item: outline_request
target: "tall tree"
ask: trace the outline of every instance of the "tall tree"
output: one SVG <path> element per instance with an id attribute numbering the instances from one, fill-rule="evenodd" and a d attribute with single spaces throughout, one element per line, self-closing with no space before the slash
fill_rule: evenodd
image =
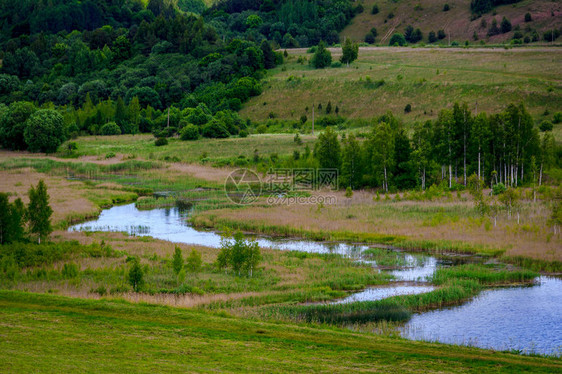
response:
<path id="1" fill-rule="evenodd" d="M 316 69 L 328 67 L 330 66 L 332 61 L 332 57 L 330 51 L 326 49 L 324 41 L 320 41 L 312 58 L 311 61 L 312 66 L 316 68 Z"/>
<path id="2" fill-rule="evenodd" d="M 276 66 L 275 61 L 275 54 L 270 44 L 267 40 L 263 40 L 260 46 L 260 47 L 263 53 L 264 61 L 264 65 L 265 69 L 271 69 L 275 67 Z"/>
<path id="3" fill-rule="evenodd" d="M 341 164 L 341 150 L 337 135 L 331 127 L 329 127 L 320 134 L 314 148 L 314 157 L 318 160 L 320 168 L 327 169 L 339 169 Z"/>
<path id="4" fill-rule="evenodd" d="M 482 153 L 488 149 L 489 144 L 488 144 L 490 135 L 489 122 L 486 113 L 479 113 L 475 118 L 472 124 L 471 135 L 472 133 L 472 142 L 474 146 L 477 157 L 477 171 L 478 169 L 477 175 L 480 180 L 483 176 L 482 169 Z"/>
<path id="5" fill-rule="evenodd" d="M 467 181 L 467 155 L 469 143 L 471 126 L 472 124 L 472 118 L 471 113 L 466 103 L 461 106 L 456 102 L 453 109 L 453 115 L 455 123 L 456 144 L 459 151 L 462 155 L 463 163 L 463 183 L 466 187 Z"/>
<path id="6" fill-rule="evenodd" d="M 427 121 L 423 124 L 417 124 L 414 129 L 412 159 L 416 166 L 417 166 L 422 190 L 425 190 L 426 186 L 426 176 L 431 160 L 432 145 L 431 132 L 431 121 Z"/>
<path id="7" fill-rule="evenodd" d="M 43 152 L 50 153 L 56 151 L 60 144 L 62 144 L 66 138 L 64 123 L 64 119 L 60 113 L 51 109 L 43 109 L 36 112 L 27 120 L 24 135 L 25 140 L 28 145 L 28 149 L 32 152 Z"/>
<path id="8" fill-rule="evenodd" d="M 119 96 L 117 101 L 116 103 L 115 112 L 114 119 L 115 117 L 115 122 L 121 129 L 121 133 L 125 134 L 130 132 L 127 124 L 128 120 L 127 110 L 124 102 L 121 96 Z"/>
<path id="9" fill-rule="evenodd" d="M 10 202 L 9 204 L 8 195 L 4 193 L 0 193 L 0 244 L 4 244 L 9 242 L 9 229 L 11 225 Z"/>
<path id="10" fill-rule="evenodd" d="M 373 159 L 372 161 L 381 174 L 383 179 L 383 188 L 387 193 L 389 189 L 390 170 L 393 165 L 394 161 L 393 157 L 394 153 L 394 137 L 392 129 L 388 123 L 384 122 L 380 122 L 376 127 L 372 136 L 373 154 Z"/>
<path id="11" fill-rule="evenodd" d="M 46 185 L 44 181 L 41 179 L 35 189 L 32 185 L 28 192 L 29 202 L 27 210 L 27 216 L 29 223 L 29 232 L 37 235 L 39 244 L 43 240 L 47 239 L 52 231 L 51 221 L 52 209 L 49 205 L 49 197 Z"/>
<path id="12" fill-rule="evenodd" d="M 437 159 L 441 161 L 442 165 L 448 165 L 448 170 L 449 188 L 452 188 L 452 168 L 455 145 L 455 123 L 452 111 L 444 109 L 440 112 L 436 124 L 434 136 L 435 145 L 437 153 Z M 444 160 L 447 164 L 442 164 Z M 442 178 L 444 173 L 442 172 Z"/>
<path id="13" fill-rule="evenodd" d="M 540 167 L 539 168 L 539 177 L 538 182 L 540 187 L 542 184 L 543 171 L 551 169 L 549 168 L 554 164 L 555 156 L 556 145 L 555 140 L 553 136 L 550 132 L 546 132 L 543 136 L 541 143 L 540 153 L 539 158 Z"/>
<path id="14" fill-rule="evenodd" d="M 128 113 L 129 117 L 128 120 L 130 121 L 131 125 L 132 133 L 134 134 L 138 132 L 139 130 L 139 123 L 141 108 L 138 97 L 134 96 L 131 100 L 128 107 Z"/>
<path id="15" fill-rule="evenodd" d="M 358 55 L 358 47 L 357 43 L 353 43 L 351 39 L 350 38 L 346 38 L 346 39 L 343 46 L 342 47 L 342 55 L 340 59 L 341 62 L 345 64 L 349 67 L 350 63 L 357 59 Z"/>
<path id="16" fill-rule="evenodd" d="M 181 250 L 177 245 L 174 252 L 172 264 L 173 270 L 177 277 L 183 268 L 184 264 L 183 258 Z"/>
<path id="17" fill-rule="evenodd" d="M 414 188 L 416 184 L 416 178 L 411 156 L 412 150 L 409 138 L 404 129 L 401 127 L 394 131 L 394 156 L 393 154 L 394 164 L 393 173 L 395 186 L 399 189 L 407 189 Z"/>
<path id="18" fill-rule="evenodd" d="M 343 151 L 341 177 L 343 186 L 348 186 L 354 189 L 358 188 L 360 185 L 363 172 L 362 168 L 361 151 L 360 145 L 353 134 L 352 134 L 343 141 Z"/>

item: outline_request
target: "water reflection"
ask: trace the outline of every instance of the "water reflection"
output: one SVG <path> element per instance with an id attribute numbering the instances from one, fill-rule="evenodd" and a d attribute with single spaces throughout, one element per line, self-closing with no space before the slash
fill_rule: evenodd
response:
<path id="1" fill-rule="evenodd" d="M 540 277 L 537 286 L 496 289 L 484 291 L 468 303 L 458 306 L 414 315 L 401 331 L 404 337 L 417 340 L 437 341 L 445 343 L 469 345 L 500 350 L 517 350 L 527 353 L 562 354 L 562 280 L 548 277 Z"/>

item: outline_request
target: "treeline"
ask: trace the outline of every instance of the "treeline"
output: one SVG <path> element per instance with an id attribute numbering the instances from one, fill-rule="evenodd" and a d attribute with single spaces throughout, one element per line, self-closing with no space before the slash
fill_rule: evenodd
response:
<path id="1" fill-rule="evenodd" d="M 293 0 L 222 0 L 214 4 L 207 12 L 205 16 L 212 25 L 217 25 L 217 29 L 222 30 L 227 38 L 243 38 L 247 40 L 260 40 L 264 38 L 273 41 L 284 48 L 315 46 L 322 40 L 329 44 L 339 43 L 338 32 L 342 30 L 356 14 L 362 12 L 363 8 L 361 4 L 354 7 L 352 2 L 348 0 L 329 0 L 317 1 L 307 0 L 303 1 Z"/>
<path id="2" fill-rule="evenodd" d="M 340 188 L 380 187 L 385 191 L 400 189 L 425 188 L 431 185 L 445 183 L 451 188 L 467 185 L 468 176 L 474 174 L 488 185 L 502 183 L 507 186 L 516 186 L 533 182 L 542 184 L 544 171 L 554 166 L 560 167 L 561 151 L 557 146 L 550 131 L 541 134 L 523 105 L 510 105 L 499 114 L 474 113 L 465 105 L 455 104 L 453 108 L 441 110 L 437 120 L 416 124 L 411 138 L 399 121 L 390 114 L 380 117 L 370 133 L 361 142 L 354 134 L 338 139 L 337 134 L 329 128 L 320 135 L 314 149 L 314 156 L 320 168 L 338 168 L 340 172 Z"/>

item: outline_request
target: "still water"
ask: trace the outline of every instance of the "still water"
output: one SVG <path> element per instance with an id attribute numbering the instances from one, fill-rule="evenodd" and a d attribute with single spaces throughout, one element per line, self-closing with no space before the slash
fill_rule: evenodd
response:
<path id="1" fill-rule="evenodd" d="M 417 314 L 401 329 L 402 335 L 410 339 L 436 341 L 446 343 L 471 345 L 499 350 L 518 350 L 523 352 L 561 355 L 562 351 L 562 279 L 540 277 L 534 286 L 486 290 L 472 300 L 459 306 Z M 215 247 L 220 247 L 221 236 L 215 232 L 195 230 L 186 223 L 188 212 L 173 208 L 146 210 L 138 210 L 133 203 L 104 210 L 97 219 L 72 226 L 70 231 L 117 231 L 139 236 L 148 236 L 173 242 Z M 424 281 L 441 263 L 433 257 L 422 257 L 396 253 L 405 257 L 407 267 L 390 271 L 398 281 L 407 283 L 367 289 L 335 302 L 347 302 L 377 300 L 392 296 L 428 292 L 435 288 Z M 361 260 L 361 253 L 367 246 L 339 243 L 321 243 L 303 240 L 286 240 L 255 237 L 260 246 L 281 250 L 289 250 L 319 253 L 335 253 Z"/>

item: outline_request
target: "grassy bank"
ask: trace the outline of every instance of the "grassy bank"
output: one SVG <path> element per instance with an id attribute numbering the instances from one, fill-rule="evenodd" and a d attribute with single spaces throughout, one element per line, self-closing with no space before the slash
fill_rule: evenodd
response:
<path id="1" fill-rule="evenodd" d="M 389 245 L 412 251 L 423 251 L 436 254 L 450 252 L 464 254 L 476 254 L 493 257 L 501 257 L 511 263 L 524 265 L 536 270 L 550 272 L 562 272 L 561 235 L 553 233 L 548 224 L 552 209 L 547 199 L 534 202 L 526 196 L 518 203 L 519 216 L 508 217 L 502 210 L 496 220 L 479 215 L 470 196 L 466 193 L 459 193 L 455 196 L 442 197 L 429 201 L 410 200 L 410 194 L 378 200 L 373 192 L 359 190 L 350 198 L 345 198 L 341 192 L 332 192 L 338 202 L 327 205 L 313 205 L 301 204 L 260 206 L 259 204 L 232 209 L 228 208 L 199 212 L 189 218 L 195 227 L 222 229 L 227 228 L 268 235 L 295 237 L 321 241 L 341 241 Z"/>
<path id="2" fill-rule="evenodd" d="M 214 304 L 208 308 L 216 309 L 264 305 L 287 302 L 306 302 L 327 300 L 343 296 L 349 291 L 362 289 L 369 286 L 389 283 L 390 276 L 376 271 L 371 267 L 337 255 L 312 254 L 262 249 L 263 260 L 251 276 L 237 276 L 219 269 L 214 265 L 220 249 L 208 247 L 177 244 L 185 258 L 194 249 L 202 256 L 202 267 L 196 271 L 188 271 L 180 278 L 173 272 L 172 259 L 176 244 L 146 237 L 128 237 L 119 233 L 103 233 L 61 232 L 55 234 L 56 243 L 40 246 L 36 244 L 14 244 L 6 247 L 0 254 L 0 288 L 54 293 L 92 298 L 105 296 L 118 297 L 139 301 L 158 302 L 165 304 L 192 306 Z M 126 278 L 133 258 L 138 258 L 143 269 L 144 284 L 140 292 L 134 292 Z"/>
<path id="3" fill-rule="evenodd" d="M 525 270 L 509 270 L 493 268 L 489 266 L 468 264 L 449 268 L 441 268 L 436 271 L 430 281 L 439 288 L 426 293 L 412 295 L 396 296 L 376 301 L 365 301 L 337 304 L 295 305 L 278 305 L 264 308 L 258 312 L 261 317 L 290 321 L 323 323 L 343 325 L 384 321 L 394 322 L 399 321 L 407 321 L 413 312 L 420 312 L 452 305 L 457 305 L 475 296 L 484 288 L 526 283 L 531 282 L 538 274 Z"/>
<path id="4" fill-rule="evenodd" d="M 520 372 L 527 371 L 551 373 L 562 369 L 560 359 L 523 356 L 471 348 L 402 340 L 340 330 L 313 329 L 286 324 L 272 324 L 166 307 L 104 300 L 99 301 L 72 299 L 54 296 L 0 291 L 0 314 L 4 339 L 0 339 L 0 371 L 5 372 L 48 372 L 73 371 L 103 372 L 114 371 L 141 372 L 185 371 L 192 372 L 215 371 L 238 372 L 345 372 L 354 371 L 411 372 Z"/>

